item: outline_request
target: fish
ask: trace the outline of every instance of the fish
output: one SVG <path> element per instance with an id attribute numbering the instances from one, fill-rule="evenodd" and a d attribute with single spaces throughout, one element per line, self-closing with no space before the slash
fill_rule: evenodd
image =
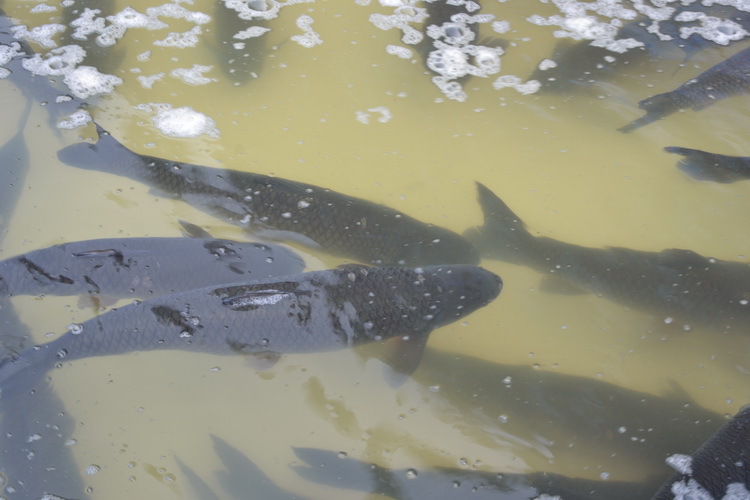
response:
<path id="1" fill-rule="evenodd" d="M 85 102 L 73 96 L 68 92 L 57 88 L 58 82 L 41 75 L 35 75 L 23 67 L 23 60 L 34 56 L 34 50 L 22 39 L 15 38 L 13 30 L 14 24 L 4 11 L 0 8 L 0 47 L 5 46 L 10 47 L 10 60 L 2 66 L 10 72 L 7 78 L 15 85 L 30 99 L 45 107 L 49 113 L 50 122 L 55 126 L 58 119 L 72 114 L 87 107 Z"/>
<path id="2" fill-rule="evenodd" d="M 660 395 L 629 389 L 598 379 L 571 375 L 527 366 L 497 363 L 462 354 L 451 353 L 428 347 L 412 378 L 427 388 L 440 388 L 430 392 L 430 398 L 439 400 L 440 414 L 446 424 L 459 431 L 470 440 L 487 447 L 500 447 L 511 450 L 533 469 L 544 470 L 553 456 L 556 463 L 576 462 L 593 469 L 616 471 L 637 465 L 644 475 L 660 474 L 660 482 L 670 473 L 663 460 L 672 453 L 691 453 L 720 428 L 726 420 L 722 414 L 706 409 L 697 404 L 675 383 L 671 391 Z"/>
<path id="3" fill-rule="evenodd" d="M 652 500 L 694 499 L 750 499 L 750 405 L 745 405 L 730 421 L 726 422 L 722 428 L 691 456 L 685 455 L 672 455 L 668 461 L 677 471 L 668 479 L 652 498 Z"/>
<path id="4" fill-rule="evenodd" d="M 300 273 L 306 264 L 296 253 L 281 246 L 208 238 L 162 237 L 136 237 L 100 239 L 64 243 L 26 253 L 0 262 L 0 295 L 9 296 L 42 294 L 51 295 L 69 295 L 86 294 L 119 297 L 145 298 L 214 285 L 265 279 L 275 276 Z"/>
<path id="5" fill-rule="evenodd" d="M 58 151 L 58 157 L 63 163 L 80 168 L 98 170 L 126 176 L 145 183 L 163 192 L 168 193 L 214 216 L 267 236 L 284 236 L 335 255 L 344 256 L 369 264 L 392 265 L 479 264 L 479 254 L 474 246 L 458 234 L 440 227 L 424 223 L 388 207 L 309 184 L 254 173 L 189 164 L 133 153 L 97 124 L 98 141 L 94 144 L 83 142 L 68 146 Z"/>
<path id="6" fill-rule="evenodd" d="M 214 14 L 215 26 L 215 37 L 218 44 L 217 53 L 217 61 L 225 76 L 236 86 L 242 85 L 259 76 L 263 63 L 263 58 L 266 48 L 264 32 L 268 30 L 268 20 L 262 17 L 249 16 L 254 12 L 263 13 L 268 7 L 266 0 L 251 0 L 239 3 L 222 0 L 216 2 Z M 238 11 L 238 7 L 242 7 L 242 12 Z"/>
<path id="7" fill-rule="evenodd" d="M 673 319 L 684 324 L 706 325 L 717 328 L 746 330 L 750 322 L 750 265 L 740 262 L 725 261 L 703 256 L 691 250 L 679 249 L 666 249 L 659 252 L 642 251 L 619 247 L 595 248 L 581 246 L 545 237 L 535 237 L 527 229 L 523 221 L 498 197 L 484 185 L 478 182 L 478 199 L 484 213 L 484 226 L 468 230 L 466 236 L 473 241 L 487 257 L 530 267 L 549 276 L 555 276 L 585 292 L 599 295 L 616 302 Z"/>
<path id="8" fill-rule="evenodd" d="M 678 163 L 678 168 L 698 180 L 702 180 L 723 183 L 730 183 L 750 179 L 750 157 L 730 156 L 706 152 L 701 150 L 679 147 L 666 147 L 665 151 L 678 154 L 684 157 Z"/>
<path id="9" fill-rule="evenodd" d="M 750 29 L 750 13 L 727 6 L 719 5 L 708 6 L 692 4 L 687 6 L 677 5 L 668 19 L 657 20 L 644 16 L 623 25 L 612 38 L 615 42 L 623 45 L 612 51 L 597 40 L 585 40 L 574 43 L 568 40 L 559 41 L 549 58 L 555 65 L 539 65 L 528 79 L 541 82 L 540 93 L 569 93 L 615 77 L 627 68 L 635 66 L 645 61 L 653 63 L 666 59 L 682 58 L 686 61 L 705 49 L 716 46 L 721 43 L 705 37 L 699 32 L 693 32 L 685 37 L 682 32 L 700 27 L 701 14 L 716 19 L 725 25 L 712 28 L 728 37 L 726 44 L 734 43 L 735 38 L 728 23 L 733 23 L 743 29 Z M 657 25 L 661 36 L 652 30 Z M 642 44 L 638 46 L 630 46 L 633 41 Z"/>
<path id="10" fill-rule="evenodd" d="M 291 466 L 303 478 L 320 484 L 360 491 L 397 500 L 419 500 L 427 498 L 435 500 L 461 500 L 466 498 L 481 500 L 559 499 L 572 500 L 629 500 L 646 498 L 655 488 L 653 479 L 643 482 L 603 481 L 574 478 L 546 472 L 520 473 L 495 472 L 453 468 L 437 468 L 417 469 L 413 468 L 393 469 L 343 456 L 336 452 L 315 448 L 294 447 L 293 450 L 303 464 Z"/>
<path id="11" fill-rule="evenodd" d="M 214 286 L 162 296 L 114 309 L 78 325 L 71 325 L 68 332 L 54 340 L 28 349 L 0 363 L 0 388 L 19 373 L 41 377 L 57 363 L 95 356 L 107 356 L 137 351 L 178 350 L 225 355 L 241 353 L 269 359 L 283 354 L 334 350 L 393 338 L 400 343 L 399 362 L 418 361 L 430 332 L 436 327 L 450 323 L 489 303 L 501 292 L 502 280 L 494 274 L 478 267 L 461 265 L 427 266 L 422 268 L 388 267 L 383 268 L 352 265 L 330 270 L 309 272 L 238 284 Z"/>
<path id="12" fill-rule="evenodd" d="M 750 46 L 715 65 L 672 91 L 655 95 L 639 102 L 639 107 L 646 111 L 645 115 L 618 129 L 620 132 L 628 133 L 667 116 L 679 110 L 689 108 L 698 111 L 705 108 L 722 99 L 750 91 Z"/>

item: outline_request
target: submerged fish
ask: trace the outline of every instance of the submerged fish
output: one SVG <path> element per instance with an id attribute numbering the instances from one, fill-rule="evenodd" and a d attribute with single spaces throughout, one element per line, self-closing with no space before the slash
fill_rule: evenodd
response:
<path id="1" fill-rule="evenodd" d="M 316 186 L 254 173 L 206 167 L 137 154 L 129 150 L 98 125 L 99 142 L 74 144 L 59 151 L 58 158 L 69 165 L 127 176 L 174 195 L 215 216 L 254 231 L 263 230 L 271 234 L 280 232 L 336 255 L 343 255 L 368 263 L 388 265 L 421 265 L 451 263 L 477 264 L 479 259 L 477 250 L 461 236 L 441 227 L 426 224 L 388 207 Z"/>
<path id="2" fill-rule="evenodd" d="M 668 462 L 678 471 L 668 479 L 652 500 L 693 499 L 750 499 L 750 405 L 746 405 L 709 440 L 691 456 L 681 455 L 673 455 Z"/>
<path id="3" fill-rule="evenodd" d="M 110 311 L 75 327 L 54 341 L 28 349 L 19 355 L 0 364 L 0 383 L 5 383 L 14 374 L 28 370 L 38 374 L 44 374 L 59 361 L 151 350 L 183 350 L 227 355 L 239 352 L 264 356 L 340 349 L 360 344 L 394 338 L 403 343 L 403 350 L 416 349 L 420 355 L 429 334 L 434 328 L 454 321 L 489 303 L 499 294 L 503 282 L 496 275 L 474 266 L 435 266 L 420 268 L 375 268 L 353 265 L 327 271 L 311 272 L 240 284 L 205 288 L 159 297 Z"/>
<path id="4" fill-rule="evenodd" d="M 243 2 L 239 2 L 228 0 L 217 0 L 214 13 L 215 27 L 215 37 L 219 46 L 217 50 L 217 61 L 224 74 L 236 85 L 241 85 L 253 78 L 257 78 L 262 67 L 265 48 L 265 32 L 269 30 L 267 20 L 262 17 L 268 6 L 266 0 L 247 0 Z"/>
<path id="5" fill-rule="evenodd" d="M 473 239 L 484 253 L 491 258 L 526 265 L 546 274 L 552 274 L 584 290 L 633 307 L 649 311 L 687 323 L 698 323 L 724 328 L 736 327 L 745 330 L 750 323 L 750 265 L 704 257 L 690 250 L 669 249 L 658 252 L 639 251 L 625 248 L 589 248 L 544 237 L 535 237 L 526 228 L 524 223 L 506 204 L 484 185 L 478 183 L 479 201 L 484 213 L 485 225 L 471 231 Z"/>
<path id="6" fill-rule="evenodd" d="M 10 72 L 7 78 L 22 91 L 30 99 L 37 101 L 49 111 L 52 122 L 64 115 L 72 114 L 85 106 L 84 102 L 72 96 L 66 91 L 59 90 L 53 86 L 53 82 L 45 76 L 35 75 L 23 67 L 23 60 L 34 56 L 34 52 L 24 40 L 16 38 L 12 29 L 14 26 L 11 19 L 0 9 L 0 48 L 7 52 L 8 61 L 1 66 Z"/>
<path id="7" fill-rule="evenodd" d="M 631 471 L 635 463 L 642 474 L 669 475 L 664 459 L 672 453 L 692 453 L 726 421 L 721 414 L 703 408 L 695 403 L 678 387 L 662 396 L 629 389 L 597 379 L 577 376 L 525 366 L 503 364 L 428 348 L 413 379 L 427 387 L 440 387 L 439 391 L 429 397 L 439 399 L 440 415 L 446 424 L 459 431 L 468 439 L 487 447 L 500 447 L 512 451 L 533 469 L 542 470 L 548 467 L 551 456 L 558 464 L 574 461 L 590 468 L 614 472 L 626 468 Z"/>
<path id="8" fill-rule="evenodd" d="M 294 448 L 295 452 L 306 466 L 293 466 L 295 471 L 308 480 L 335 487 L 361 491 L 398 500 L 461 500 L 465 499 L 490 500 L 560 499 L 569 500 L 629 500 L 646 498 L 658 485 L 658 481 L 651 480 L 643 483 L 614 481 L 600 481 L 568 477 L 547 472 L 521 473 L 503 473 L 452 468 L 408 469 L 391 469 L 349 458 L 342 458 L 341 453 L 313 448 Z"/>
<path id="9" fill-rule="evenodd" d="M 541 82 L 540 91 L 554 93 L 570 92 L 592 84 L 610 79 L 625 68 L 646 61 L 656 62 L 662 59 L 680 57 L 687 59 L 706 48 L 724 45 L 739 38 L 739 30 L 750 29 L 750 13 L 727 6 L 719 5 L 706 6 L 695 3 L 691 5 L 676 5 L 669 19 L 656 19 L 645 17 L 630 22 L 621 27 L 613 38 L 612 50 L 606 47 L 606 40 L 585 40 L 575 43 L 565 40 L 558 43 L 549 58 L 554 64 L 546 63 L 537 68 L 528 79 Z M 700 24 L 706 18 L 714 19 L 715 23 L 708 33 Z M 726 43 L 721 38 L 726 37 Z"/>
<path id="10" fill-rule="evenodd" d="M 646 111 L 646 115 L 619 129 L 622 132 L 630 132 L 640 127 L 665 117 L 681 109 L 691 108 L 696 111 L 709 106 L 719 100 L 745 92 L 750 91 L 750 48 L 746 48 L 729 58 L 713 66 L 696 77 L 688 81 L 673 91 L 655 95 L 639 102 L 639 107 Z"/>
<path id="11" fill-rule="evenodd" d="M 750 157 L 741 157 L 716 154 L 694 149 L 678 147 L 666 147 L 665 151 L 685 156 L 677 163 L 680 169 L 698 180 L 704 180 L 722 183 L 731 183 L 736 181 L 750 179 Z"/>
<path id="12" fill-rule="evenodd" d="M 99 294 L 120 297 L 144 298 L 209 286 L 266 279 L 275 276 L 298 273 L 304 269 L 305 263 L 297 254 L 281 246 L 216 239 L 144 237 L 104 239 L 65 243 L 23 254 L 0 262 L 0 294 L 9 295 L 40 294 L 58 295 Z"/>

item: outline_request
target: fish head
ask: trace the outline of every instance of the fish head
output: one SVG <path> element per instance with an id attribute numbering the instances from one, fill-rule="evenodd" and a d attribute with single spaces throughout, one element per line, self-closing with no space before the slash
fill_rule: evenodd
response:
<path id="1" fill-rule="evenodd" d="M 433 324 L 430 326 L 435 327 L 455 321 L 486 305 L 497 297 L 502 289 L 503 283 L 501 278 L 493 273 L 476 266 L 466 265 L 447 265 L 443 266 L 431 266 L 415 269 L 423 273 L 425 287 L 429 295 L 427 299 L 429 308 L 434 311 L 431 315 Z"/>

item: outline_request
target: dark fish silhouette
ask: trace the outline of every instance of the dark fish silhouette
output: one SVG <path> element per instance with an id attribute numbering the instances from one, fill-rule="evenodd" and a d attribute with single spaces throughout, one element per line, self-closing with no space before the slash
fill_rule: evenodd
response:
<path id="1" fill-rule="evenodd" d="M 241 13 L 233 6 L 228 5 L 226 0 L 216 0 L 214 15 L 215 27 L 215 37 L 218 44 L 217 53 L 217 62 L 228 79 L 236 85 L 242 85 L 251 79 L 259 76 L 263 63 L 263 57 L 266 50 L 265 35 L 244 37 L 244 33 L 249 29 L 268 29 L 268 20 L 254 16 L 249 20 L 247 13 Z M 249 0 L 243 6 L 249 11 L 263 12 L 267 7 L 266 0 Z"/>
<path id="2" fill-rule="evenodd" d="M 98 126 L 98 143 L 78 143 L 59 150 L 58 157 L 63 163 L 82 168 L 100 170 L 133 178 L 179 198 L 215 216 L 255 231 L 287 235 L 336 255 L 342 255 L 368 263 L 388 265 L 423 265 L 447 263 L 477 264 L 479 258 L 477 250 L 461 236 L 443 228 L 423 223 L 388 207 L 312 185 L 246 172 L 206 167 L 137 154 L 129 150 Z"/>
<path id="3" fill-rule="evenodd" d="M 66 243 L 34 251 L 0 262 L 0 294 L 11 295 L 40 294 L 58 295 L 97 294 L 119 297 L 143 298 L 208 286 L 266 279 L 275 276 L 298 273 L 304 269 L 304 261 L 292 251 L 280 246 L 218 239 L 172 238 L 121 238 L 92 240 Z"/>
<path id="4" fill-rule="evenodd" d="M 624 388 L 601 380 L 571 375 L 524 366 L 500 364 L 468 356 L 427 349 L 413 379 L 427 386 L 440 388 L 429 397 L 442 399 L 453 408 L 442 413 L 450 416 L 446 423 L 480 445 L 502 447 L 513 451 L 535 470 L 546 470 L 551 456 L 558 464 L 571 460 L 612 472 L 638 464 L 642 473 L 663 478 L 670 473 L 663 460 L 672 453 L 692 453 L 725 422 L 725 417 L 696 405 L 676 386 L 672 394 L 660 396 Z"/>
<path id="5" fill-rule="evenodd" d="M 746 48 L 733 56 L 713 66 L 696 77 L 688 81 L 673 91 L 655 95 L 639 102 L 639 107 L 646 111 L 646 115 L 619 129 L 622 132 L 630 132 L 640 127 L 665 117 L 681 109 L 690 108 L 697 111 L 709 106 L 719 100 L 750 90 L 750 48 Z"/>
<path id="6" fill-rule="evenodd" d="M 722 183 L 731 183 L 736 181 L 750 179 L 750 157 L 740 157 L 717 154 L 694 149 L 678 147 L 666 147 L 665 151 L 684 156 L 678 163 L 678 168 L 697 179 Z"/>
<path id="7" fill-rule="evenodd" d="M 485 225 L 472 231 L 476 243 L 485 254 L 491 258 L 527 265 L 543 273 L 556 276 L 584 290 L 639 309 L 645 310 L 689 324 L 703 324 L 721 328 L 735 327 L 746 330 L 750 322 L 750 265 L 704 257 L 690 250 L 668 249 L 657 253 L 614 247 L 600 249 L 580 246 L 544 237 L 535 237 L 526 228 L 524 223 L 507 205 L 485 186 L 478 183 L 479 201 L 484 213 Z"/>
<path id="8" fill-rule="evenodd" d="M 3 67 L 10 71 L 9 80 L 21 90 L 29 98 L 46 107 L 50 114 L 50 121 L 54 124 L 57 119 L 65 115 L 68 115 L 86 106 L 84 102 L 72 96 L 66 91 L 58 90 L 53 84 L 54 82 L 46 77 L 33 74 L 24 68 L 22 63 L 23 59 L 33 57 L 34 52 L 25 41 L 15 38 L 12 31 L 13 23 L 4 11 L 0 10 L 0 44 L 11 48 L 15 54 Z"/>
<path id="9" fill-rule="evenodd" d="M 468 469 L 442 468 L 418 469 L 391 469 L 349 458 L 343 458 L 336 452 L 312 448 L 293 448 L 304 464 L 292 467 L 298 474 L 311 481 L 331 486 L 365 492 L 398 500 L 461 500 L 465 499 L 494 500 L 560 499 L 569 500 L 630 500 L 646 498 L 658 485 L 658 481 L 651 480 L 643 483 L 612 481 L 600 481 L 568 477 L 552 473 L 538 472 L 524 474 L 488 472 Z"/>
<path id="10" fill-rule="evenodd" d="M 499 294 L 503 282 L 496 275 L 473 266 L 432 266 L 421 268 L 375 268 L 353 265 L 327 271 L 318 271 L 241 284 L 204 288 L 160 297 L 112 310 L 73 328 L 56 340 L 26 350 L 19 355 L 0 364 L 0 384 L 4 384 L 16 373 L 44 374 L 59 361 L 151 350 L 184 350 L 217 354 L 249 353 L 265 357 L 279 354 L 334 350 L 365 343 L 396 338 L 410 355 L 421 354 L 429 333 L 436 327 L 452 322 L 487 304 Z"/>
<path id="11" fill-rule="evenodd" d="M 679 21 L 674 19 L 686 12 L 697 12 L 726 21 L 731 21 L 746 29 L 750 29 L 750 13 L 727 6 L 717 5 L 706 6 L 696 3 L 687 6 L 676 5 L 671 17 L 657 22 L 646 17 L 629 22 L 622 27 L 613 38 L 618 41 L 632 39 L 643 45 L 627 49 L 623 52 L 616 52 L 600 46 L 593 45 L 591 40 L 576 42 L 564 40 L 557 44 L 549 58 L 556 65 L 543 69 L 537 68 L 528 79 L 541 82 L 540 92 L 557 93 L 571 92 L 598 82 L 609 80 L 626 69 L 644 61 L 655 62 L 668 58 L 682 57 L 687 60 L 697 53 L 709 47 L 716 47 L 718 43 L 704 37 L 699 33 L 693 33 L 684 39 L 680 29 L 690 29 L 700 25 L 699 17 L 690 21 L 683 19 Z M 651 30 L 656 22 L 660 33 L 668 37 L 663 39 Z M 730 27 L 713 28 L 725 33 Z"/>
<path id="12" fill-rule="evenodd" d="M 711 438 L 691 456 L 673 456 L 670 461 L 677 471 L 654 496 L 652 500 L 693 499 L 750 499 L 750 405 L 744 407 Z"/>

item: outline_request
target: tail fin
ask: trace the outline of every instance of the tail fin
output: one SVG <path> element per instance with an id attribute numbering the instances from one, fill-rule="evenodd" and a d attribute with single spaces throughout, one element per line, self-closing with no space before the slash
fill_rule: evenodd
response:
<path id="1" fill-rule="evenodd" d="M 729 156 L 711 153 L 695 149 L 676 147 L 666 147 L 665 151 L 685 157 L 678 162 L 678 168 L 695 179 L 723 183 L 729 183 L 750 178 L 750 158 Z"/>
<path id="2" fill-rule="evenodd" d="M 488 188 L 477 181 L 478 200 L 484 214 L 484 226 L 471 229 L 464 235 L 469 239 L 486 255 L 511 262 L 519 262 L 524 260 L 523 256 L 534 243 L 535 237 L 527 230 L 524 222 L 498 197 Z"/>

